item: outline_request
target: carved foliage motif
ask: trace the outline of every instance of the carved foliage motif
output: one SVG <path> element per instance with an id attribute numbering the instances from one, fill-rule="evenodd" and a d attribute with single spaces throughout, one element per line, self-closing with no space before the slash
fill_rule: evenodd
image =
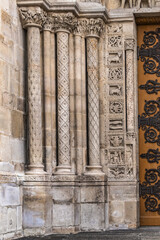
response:
<path id="1" fill-rule="evenodd" d="M 119 179 L 125 176 L 125 166 L 114 166 L 116 167 L 113 166 L 111 167 L 109 167 L 109 177 L 111 178 L 115 178 Z"/>
<path id="2" fill-rule="evenodd" d="M 121 135 L 118 135 L 114 136 L 110 136 L 109 140 L 111 148 L 112 147 L 118 147 L 123 146 L 124 142 L 123 136 Z"/>
<path id="3" fill-rule="evenodd" d="M 117 24 L 109 24 L 107 27 L 107 31 L 109 34 L 113 34 L 120 33 L 123 31 L 123 27 L 122 24 L 115 23 Z"/>
<path id="4" fill-rule="evenodd" d="M 25 28 L 26 25 L 35 24 L 39 25 L 41 27 L 45 30 L 49 30 L 56 31 L 60 29 L 64 29 L 70 32 L 79 33 L 83 33 L 89 35 L 95 35 L 100 36 L 100 34 L 104 31 L 105 27 L 103 20 L 99 18 L 95 19 L 90 18 L 80 19 L 76 18 L 73 13 L 62 13 L 58 14 L 54 13 L 47 13 L 40 8 L 31 8 L 33 9 L 27 8 L 21 8 L 19 9 L 22 22 L 22 23 Z"/>
<path id="5" fill-rule="evenodd" d="M 117 81 L 115 80 L 122 80 L 123 75 L 123 71 L 121 67 L 116 67 L 118 68 L 109 68 L 109 71 L 108 76 L 109 80 L 113 81 L 111 80 L 113 80 Z"/>
<path id="6" fill-rule="evenodd" d="M 118 48 L 122 46 L 122 37 L 118 35 L 119 36 L 112 36 L 108 37 L 108 46 L 112 48 L 117 48 L 118 46 Z"/>
<path id="7" fill-rule="evenodd" d="M 39 24 L 37 25 L 42 26 L 45 21 L 46 13 L 42 10 L 40 8 L 36 8 L 33 10 L 26 8 L 20 8 L 19 10 L 22 21 L 23 26 L 25 27 L 25 25 L 30 24 Z"/>

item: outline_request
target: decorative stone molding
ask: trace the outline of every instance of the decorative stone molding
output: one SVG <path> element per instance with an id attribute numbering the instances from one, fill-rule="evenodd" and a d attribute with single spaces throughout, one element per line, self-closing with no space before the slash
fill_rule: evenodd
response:
<path id="1" fill-rule="evenodd" d="M 46 19 L 46 14 L 42 9 L 38 7 L 39 8 L 30 9 L 32 8 L 19 8 L 19 10 L 22 22 L 23 27 L 26 28 L 29 26 L 37 26 L 41 28 Z"/>
<path id="2" fill-rule="evenodd" d="M 74 15 L 72 13 L 58 14 L 54 14 L 54 13 L 51 15 L 54 21 L 53 27 L 54 31 L 61 30 L 65 30 L 69 32 L 72 32 L 74 28 L 76 19 Z"/>
<path id="3" fill-rule="evenodd" d="M 83 19 L 77 19 L 74 23 L 74 33 L 77 34 L 82 34 L 88 36 L 93 36 L 100 37 L 100 36 L 104 31 L 104 23 L 102 19 L 98 18 L 95 19 L 91 18 L 87 18 Z"/>
<path id="4" fill-rule="evenodd" d="M 95 36 L 99 37 L 100 35 L 104 30 L 104 24 L 103 20 L 99 18 L 95 19 L 89 18 L 91 19 L 87 19 L 86 22 L 86 35 L 89 36 Z"/>
<path id="5" fill-rule="evenodd" d="M 135 40 L 133 39 L 126 39 L 125 41 L 126 59 L 126 84 L 127 102 L 127 131 L 133 131 L 134 129 L 134 114 L 135 116 L 134 109 L 134 50 Z"/>
<path id="6" fill-rule="evenodd" d="M 51 16 L 47 16 L 45 19 L 45 21 L 43 23 L 43 30 L 50 31 L 52 31 L 53 27 L 53 20 L 54 20 Z"/>

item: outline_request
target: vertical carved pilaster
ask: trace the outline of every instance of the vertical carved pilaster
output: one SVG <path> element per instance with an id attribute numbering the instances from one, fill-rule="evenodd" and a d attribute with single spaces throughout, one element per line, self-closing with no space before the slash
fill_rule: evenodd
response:
<path id="1" fill-rule="evenodd" d="M 134 46 L 135 42 L 134 39 L 126 39 L 125 41 L 126 59 L 126 82 L 127 100 L 127 131 L 129 132 L 133 132 L 134 130 L 134 114 L 135 116 L 134 107 Z"/>
<path id="2" fill-rule="evenodd" d="M 67 173 L 71 171 L 70 154 L 70 141 L 69 120 L 69 51 L 68 47 L 69 39 L 69 35 L 67 31 L 58 31 L 57 34 L 57 73 L 58 95 L 58 163 L 57 172 L 62 173 Z"/>
<path id="3" fill-rule="evenodd" d="M 29 126 L 29 156 L 30 160 L 29 169 L 29 174 L 37 174 L 44 173 L 43 168 L 43 162 L 42 139 L 42 110 L 41 87 L 41 78 L 40 55 L 41 50 L 40 43 L 40 30 L 44 15 L 42 11 L 41 13 L 39 8 L 34 11 L 30 11 L 29 9 L 21 9 L 20 14 L 22 19 L 23 27 L 27 28 L 27 34 L 28 56 L 28 104 Z"/>
<path id="4" fill-rule="evenodd" d="M 99 49 L 99 42 L 97 34 L 98 35 L 99 35 L 103 25 L 101 20 L 89 20 L 88 24 L 87 25 L 87 65 L 88 87 L 88 125 L 89 147 L 89 166 L 87 166 L 87 168 L 91 174 L 97 174 L 102 173 L 102 169 L 100 161 L 100 135 L 99 120 L 100 122 L 99 113 L 99 70 L 98 72 L 99 57 L 98 53 Z"/>

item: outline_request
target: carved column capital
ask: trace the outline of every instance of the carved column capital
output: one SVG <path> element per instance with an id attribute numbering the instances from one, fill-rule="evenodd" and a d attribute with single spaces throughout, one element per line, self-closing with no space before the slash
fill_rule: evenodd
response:
<path id="1" fill-rule="evenodd" d="M 54 23 L 53 28 L 55 32 L 58 31 L 64 31 L 64 30 L 70 33 L 71 32 L 72 32 L 74 28 L 74 23 L 75 17 L 72 13 L 54 14 L 53 12 L 52 16 L 53 20 Z"/>
<path id="2" fill-rule="evenodd" d="M 52 31 L 54 22 L 54 20 L 52 16 L 48 15 L 47 17 L 46 15 L 45 21 L 43 23 L 43 30 L 50 31 Z"/>
<path id="3" fill-rule="evenodd" d="M 91 36 L 100 37 L 101 34 L 104 30 L 104 24 L 103 20 L 99 18 L 95 19 L 91 18 L 92 19 L 86 19 L 86 36 Z"/>
<path id="4" fill-rule="evenodd" d="M 134 50 L 135 43 L 135 39 L 131 38 L 127 38 L 129 39 L 125 39 L 125 50 Z"/>
<path id="5" fill-rule="evenodd" d="M 46 18 L 46 14 L 41 8 L 37 7 L 38 8 L 21 8 L 19 9 L 20 15 L 22 22 L 23 27 L 26 28 L 30 26 L 36 26 L 40 28 L 42 27 L 43 23 L 44 23 Z"/>

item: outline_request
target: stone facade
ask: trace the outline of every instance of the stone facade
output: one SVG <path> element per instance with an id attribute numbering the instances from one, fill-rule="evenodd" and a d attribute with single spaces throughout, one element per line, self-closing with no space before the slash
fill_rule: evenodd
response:
<path id="1" fill-rule="evenodd" d="M 136 22 L 144 20 L 146 16 L 155 17 L 160 10 L 160 1 L 127 0 L 85 1 L 67 1 L 41 0 L 0 0 L 0 128 L 0 239 L 11 239 L 16 237 L 41 234 L 58 233 L 73 233 L 79 231 L 100 231 L 112 229 L 120 229 L 137 228 L 139 224 L 138 164 L 137 89 Z"/>

